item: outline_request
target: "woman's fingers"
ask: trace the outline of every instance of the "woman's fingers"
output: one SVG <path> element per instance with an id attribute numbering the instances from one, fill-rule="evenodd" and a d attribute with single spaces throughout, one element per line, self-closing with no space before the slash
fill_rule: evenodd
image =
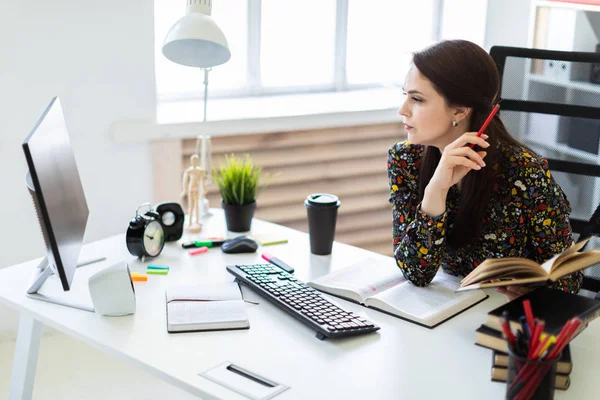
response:
<path id="1" fill-rule="evenodd" d="M 485 152 L 476 152 L 469 147 L 461 147 L 457 149 L 452 149 L 448 150 L 447 156 L 458 156 L 463 158 L 467 158 L 473 161 L 478 164 L 482 167 L 485 167 L 485 163 L 482 158 L 485 156 Z"/>
<path id="2" fill-rule="evenodd" d="M 512 292 L 517 294 L 522 295 L 527 293 L 531 291 L 531 288 L 526 287 L 522 286 L 514 285 L 510 285 L 507 289 Z"/>
<path id="3" fill-rule="evenodd" d="M 466 157 L 462 156 L 450 156 L 447 158 L 450 165 L 451 167 L 458 166 L 462 166 L 466 167 L 470 169 L 481 170 L 482 166 Z"/>
<path id="4" fill-rule="evenodd" d="M 470 144 L 478 145 L 483 148 L 487 148 L 491 145 L 485 140 L 490 136 L 483 134 L 481 136 L 477 136 L 477 132 L 467 132 L 462 135 L 452 143 L 450 145 L 451 148 L 460 148 Z"/>

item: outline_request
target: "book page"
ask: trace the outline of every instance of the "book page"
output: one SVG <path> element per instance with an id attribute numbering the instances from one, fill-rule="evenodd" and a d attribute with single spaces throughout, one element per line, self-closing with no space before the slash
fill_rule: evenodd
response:
<path id="1" fill-rule="evenodd" d="M 362 303 L 368 297 L 386 290 L 390 288 L 401 284 L 406 281 L 401 271 L 396 265 L 395 259 L 390 257 L 380 259 L 370 258 L 363 260 L 337 271 L 316 279 L 308 284 L 320 290 L 334 294 L 340 294 L 329 290 L 327 288 L 342 289 L 357 293 Z"/>
<path id="2" fill-rule="evenodd" d="M 573 254 L 559 265 L 553 269 L 550 276 L 551 280 L 555 281 L 560 278 L 598 263 L 600 263 L 600 251 L 595 250 L 591 250 L 586 252 Z"/>
<path id="3" fill-rule="evenodd" d="M 200 326 L 204 324 L 220 324 L 243 321 L 247 320 L 245 305 L 243 300 L 232 300 L 228 301 L 210 301 L 206 302 L 200 301 L 173 301 L 167 304 L 168 312 L 168 322 L 170 326 L 179 325 L 196 325 Z"/>
<path id="4" fill-rule="evenodd" d="M 529 259 L 514 257 L 506 257 L 504 258 L 490 258 L 485 260 L 465 277 L 461 280 L 462 286 L 466 286 L 486 280 L 496 276 L 504 276 L 506 271 L 512 271 L 519 270 L 528 271 L 531 276 L 545 277 L 547 280 L 548 274 L 537 263 Z"/>
<path id="5" fill-rule="evenodd" d="M 579 251 L 586 245 L 590 239 L 589 237 L 572 244 L 571 247 L 559 254 L 546 261 L 542 266 L 546 271 L 550 274 L 564 262 L 569 262 L 567 261 L 577 255 Z"/>
<path id="6" fill-rule="evenodd" d="M 531 287 L 542 286 L 546 284 L 551 284 L 550 278 L 545 277 L 523 278 L 514 278 L 516 277 L 509 278 L 505 277 L 503 278 L 490 280 L 479 283 L 476 283 L 468 285 L 463 285 L 456 291 L 461 292 L 482 289 L 488 288 L 492 288 L 504 286 L 517 285 L 523 285 Z"/>
<path id="7" fill-rule="evenodd" d="M 460 278 L 439 271 L 431 284 L 425 287 L 418 287 L 409 283 L 394 288 L 371 297 L 367 300 L 367 304 L 418 322 L 431 326 L 461 311 L 470 305 L 486 297 L 486 294 L 482 291 L 462 293 L 455 293 L 460 285 Z"/>
<path id="8" fill-rule="evenodd" d="M 166 288 L 166 301 L 169 302 L 173 300 L 189 300 L 206 301 L 229 300 L 241 300 L 242 298 L 239 286 L 236 282 L 227 282 L 223 283 L 186 284 L 171 285 Z"/>

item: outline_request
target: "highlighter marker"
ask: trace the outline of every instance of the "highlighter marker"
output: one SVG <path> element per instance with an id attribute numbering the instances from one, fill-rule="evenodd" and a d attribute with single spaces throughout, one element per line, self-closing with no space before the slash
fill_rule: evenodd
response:
<path id="1" fill-rule="evenodd" d="M 134 282 L 144 282 L 148 280 L 148 279 L 147 275 L 143 275 L 138 273 L 132 273 L 131 276 L 131 280 Z"/>
<path id="2" fill-rule="evenodd" d="M 168 270 L 171 268 L 167 266 L 153 265 L 148 265 L 147 268 L 149 270 Z"/>
<path id="3" fill-rule="evenodd" d="M 279 259 L 271 256 L 269 254 L 263 253 L 261 256 L 263 259 L 273 264 L 278 266 L 283 269 L 287 272 L 289 273 L 293 273 L 294 272 L 294 268 L 293 268 Z"/>
<path id="4" fill-rule="evenodd" d="M 151 269 L 146 271 L 146 273 L 149 275 L 167 275 L 169 272 L 169 270 L 163 270 L 165 269 L 160 270 L 156 270 Z"/>
<path id="5" fill-rule="evenodd" d="M 208 251 L 208 247 L 204 246 L 206 247 L 200 247 L 196 249 L 192 250 L 189 251 L 189 254 L 193 256 L 200 254 L 205 253 Z"/>
<path id="6" fill-rule="evenodd" d="M 214 247 L 218 247 L 222 245 L 225 241 L 223 240 L 212 240 L 210 241 L 196 241 L 182 244 L 182 248 L 186 249 L 191 248 L 206 247 L 210 248 Z"/>

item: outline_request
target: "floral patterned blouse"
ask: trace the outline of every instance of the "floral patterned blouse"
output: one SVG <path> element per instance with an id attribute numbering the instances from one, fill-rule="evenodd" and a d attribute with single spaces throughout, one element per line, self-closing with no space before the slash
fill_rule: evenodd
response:
<path id="1" fill-rule="evenodd" d="M 487 258 L 514 257 L 525 257 L 540 263 L 563 251 L 572 244 L 571 230 L 569 221 L 570 205 L 563 191 L 550 174 L 546 160 L 520 147 L 510 147 L 499 145 L 504 157 L 502 163 L 493 166 L 497 173 L 480 237 L 472 244 L 456 249 L 446 247 L 446 233 L 452 229 L 460 193 L 454 185 L 448 192 L 445 211 L 442 215 L 431 218 L 421 211 L 418 199 L 418 174 L 420 160 L 426 147 L 405 141 L 396 144 L 389 149 L 387 166 L 393 215 L 393 237 L 395 260 L 406 278 L 418 286 L 425 286 L 431 282 L 439 268 L 453 275 L 465 276 Z M 582 272 L 577 272 L 555 282 L 555 288 L 573 293 L 579 292 L 583 278 Z"/>

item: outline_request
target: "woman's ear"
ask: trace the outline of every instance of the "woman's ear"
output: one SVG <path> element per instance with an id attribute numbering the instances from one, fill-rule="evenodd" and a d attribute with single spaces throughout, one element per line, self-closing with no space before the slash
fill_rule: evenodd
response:
<path id="1" fill-rule="evenodd" d="M 453 114 L 454 120 L 455 120 L 460 123 L 464 120 L 468 120 L 471 114 L 472 110 L 473 109 L 469 107 L 459 106 L 454 109 Z"/>

